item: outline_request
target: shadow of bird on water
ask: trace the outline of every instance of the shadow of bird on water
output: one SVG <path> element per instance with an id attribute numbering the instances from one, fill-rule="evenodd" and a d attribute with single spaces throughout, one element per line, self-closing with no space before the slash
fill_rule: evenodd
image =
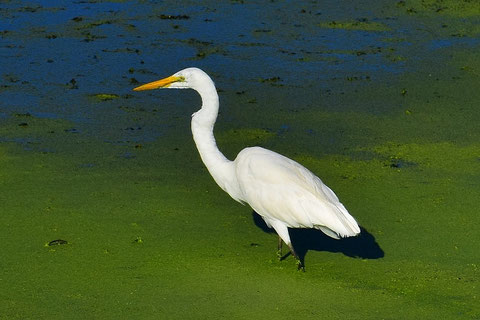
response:
<path id="1" fill-rule="evenodd" d="M 293 246 L 302 263 L 304 263 L 305 256 L 309 250 L 334 252 L 338 252 L 350 257 L 366 259 L 378 259 L 384 257 L 384 252 L 376 241 L 374 236 L 364 228 L 360 226 L 361 232 L 358 236 L 354 237 L 345 238 L 338 240 L 329 237 L 319 230 L 313 229 L 295 229 L 289 228 L 289 232 Z M 255 225 L 267 233 L 275 233 L 275 231 L 266 225 L 262 217 L 253 210 L 252 215 Z M 282 260 L 286 258 L 291 253 L 288 253 L 282 257 Z M 272 243 L 272 248 L 275 248 L 275 243 Z"/>

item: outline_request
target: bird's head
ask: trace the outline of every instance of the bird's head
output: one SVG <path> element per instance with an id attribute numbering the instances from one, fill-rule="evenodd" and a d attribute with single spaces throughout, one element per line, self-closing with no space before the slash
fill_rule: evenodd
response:
<path id="1" fill-rule="evenodd" d="M 139 91 L 156 89 L 165 88 L 181 89 L 185 89 L 189 88 L 197 90 L 202 84 L 211 80 L 205 72 L 200 69 L 196 68 L 188 68 L 180 71 L 166 78 L 148 83 L 140 86 L 133 89 L 135 91 Z"/>

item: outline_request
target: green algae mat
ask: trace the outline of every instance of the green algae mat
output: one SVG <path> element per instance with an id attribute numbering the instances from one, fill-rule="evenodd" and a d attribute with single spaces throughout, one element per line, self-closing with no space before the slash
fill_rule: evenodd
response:
<path id="1" fill-rule="evenodd" d="M 185 1 L 182 6 L 154 1 L 31 1 L 10 1 L 0 4 L 0 240 L 0 319 L 479 319 L 480 216 L 478 210 L 480 187 L 480 39 L 480 5 L 474 1 L 341 1 L 203 2 Z M 276 257 L 277 238 L 250 209 L 237 203 L 217 187 L 200 160 L 190 134 L 190 117 L 201 101 L 193 91 L 160 91 L 138 94 L 130 90 L 140 83 L 159 79 L 188 66 L 199 66 L 212 76 L 220 94 L 220 113 L 215 130 L 219 147 L 231 160 L 245 146 L 260 145 L 281 153 L 307 166 L 333 189 L 362 227 L 361 236 L 335 241 L 314 230 L 290 230 L 293 243 L 305 260 L 306 272 L 298 272 L 290 254 L 280 261 Z"/>

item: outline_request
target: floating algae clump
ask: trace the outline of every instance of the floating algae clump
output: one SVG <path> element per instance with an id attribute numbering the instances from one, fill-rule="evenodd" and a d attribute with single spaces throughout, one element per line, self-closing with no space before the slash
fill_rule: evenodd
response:
<path id="1" fill-rule="evenodd" d="M 386 31 L 390 30 L 389 27 L 381 23 L 371 22 L 366 19 L 361 19 L 354 21 L 338 21 L 324 22 L 319 24 L 318 26 L 324 28 L 342 29 L 349 30 L 375 31 Z"/>
<path id="2" fill-rule="evenodd" d="M 446 142 L 440 142 L 436 143 L 419 143 L 399 144 L 389 143 L 375 147 L 373 151 L 381 155 L 386 156 L 393 160 L 396 159 L 401 159 L 406 162 L 411 163 L 415 163 L 424 168 L 435 170 L 439 170 L 444 172 L 473 173 L 480 173 L 480 145 L 475 144 L 464 146 L 458 146 L 452 143 Z"/>
<path id="3" fill-rule="evenodd" d="M 399 1 L 396 3 L 396 7 L 401 9 L 405 9 L 407 13 L 411 14 L 420 13 L 425 13 L 429 12 L 437 14 L 454 16 L 457 17 L 467 17 L 478 16 L 480 12 L 480 2 L 476 1 L 468 0 L 410 0 L 406 1 Z"/>
<path id="4" fill-rule="evenodd" d="M 91 95 L 91 97 L 97 100 L 102 101 L 106 101 L 115 99 L 119 98 L 119 96 L 115 94 L 111 94 L 102 93 L 98 94 L 95 94 Z"/>

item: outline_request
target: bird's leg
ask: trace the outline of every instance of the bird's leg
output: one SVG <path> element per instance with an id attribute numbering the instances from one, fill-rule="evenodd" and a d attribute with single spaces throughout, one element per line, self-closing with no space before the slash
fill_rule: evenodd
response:
<path id="1" fill-rule="evenodd" d="M 297 266 L 298 270 L 302 269 L 302 271 L 305 271 L 305 267 L 301 260 L 295 251 L 292 244 L 291 243 L 287 245 L 289 248 L 291 253 L 295 259 Z M 282 252 L 282 248 L 283 242 L 280 236 L 278 239 L 278 248 L 277 255 L 280 261 L 281 260 L 282 260 L 283 255 Z"/>
<path id="2" fill-rule="evenodd" d="M 280 236 L 278 236 L 278 247 L 277 256 L 279 260 L 281 260 L 283 255 L 282 254 L 282 248 L 283 242 Z"/>
<path id="3" fill-rule="evenodd" d="M 287 226 L 283 223 L 277 220 L 268 220 L 268 223 L 274 228 L 277 233 L 279 237 L 279 241 L 278 245 L 279 249 L 278 253 L 280 254 L 279 257 L 283 257 L 281 256 L 281 252 L 282 240 L 286 243 L 290 249 L 291 254 L 295 257 L 296 262 L 298 270 L 302 269 L 304 272 L 304 266 L 301 260 L 296 253 L 292 245 L 289 235 Z"/>
<path id="4" fill-rule="evenodd" d="M 303 269 L 301 270 L 305 272 L 305 267 L 298 255 L 296 253 L 294 249 L 292 244 L 290 243 L 288 246 L 290 250 L 296 261 L 297 267 L 298 270 Z"/>

